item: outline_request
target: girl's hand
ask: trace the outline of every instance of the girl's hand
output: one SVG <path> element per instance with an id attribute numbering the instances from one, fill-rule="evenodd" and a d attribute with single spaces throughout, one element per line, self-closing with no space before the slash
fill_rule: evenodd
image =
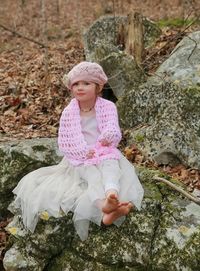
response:
<path id="1" fill-rule="evenodd" d="M 100 142 L 102 146 L 110 146 L 112 144 L 110 142 L 105 139 L 102 139 Z"/>
<path id="2" fill-rule="evenodd" d="M 88 155 L 87 153 L 87 158 L 90 159 L 94 157 L 95 151 L 93 150 L 89 150 Z"/>

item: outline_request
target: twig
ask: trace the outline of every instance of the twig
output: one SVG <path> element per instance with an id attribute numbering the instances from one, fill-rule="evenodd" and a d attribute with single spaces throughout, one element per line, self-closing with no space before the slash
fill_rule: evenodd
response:
<path id="1" fill-rule="evenodd" d="M 40 42 L 36 41 L 33 39 L 25 36 L 11 29 L 4 26 L 5 25 L 0 24 L 0 27 L 7 31 L 12 33 L 13 34 L 18 36 L 29 41 L 41 46 L 45 48 L 46 48 L 48 47 L 44 44 Z"/>
<path id="2" fill-rule="evenodd" d="M 191 52 L 190 55 L 189 55 L 187 60 L 189 61 L 190 58 L 194 52 L 197 47 L 197 44 L 196 40 L 192 39 L 191 37 L 187 36 L 187 37 L 195 43 L 194 47 Z"/>
<path id="3" fill-rule="evenodd" d="M 177 186 L 171 182 L 163 178 L 156 176 L 154 176 L 153 179 L 157 181 L 159 181 L 166 184 L 177 191 L 185 196 L 197 204 L 200 205 L 200 199 L 192 195 L 181 188 Z"/>

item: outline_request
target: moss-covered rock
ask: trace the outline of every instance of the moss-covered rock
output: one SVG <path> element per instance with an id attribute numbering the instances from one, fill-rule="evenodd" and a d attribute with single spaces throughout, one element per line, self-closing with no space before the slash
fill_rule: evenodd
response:
<path id="1" fill-rule="evenodd" d="M 126 129 L 130 129 L 130 136 L 127 142 L 131 143 L 136 142 L 145 156 L 150 158 L 161 164 L 170 164 L 174 165 L 181 162 L 191 167 L 200 168 L 200 79 L 199 74 L 200 68 L 199 64 L 200 58 L 199 49 L 200 31 L 192 33 L 186 37 L 179 43 L 170 56 L 158 69 L 155 75 L 148 79 L 145 84 L 128 89 L 118 100 L 118 107 L 120 114 L 121 125 Z"/>
<path id="2" fill-rule="evenodd" d="M 7 231 L 11 234 L 13 246 L 8 250 L 5 256 L 4 261 L 4 266 L 6 270 L 15 271 L 27 270 L 42 271 L 51 259 L 62 252 L 64 248 L 70 248 L 72 240 L 74 236 L 74 230 L 71 217 L 72 215 L 65 216 L 58 218 L 52 218 L 54 217 L 46 218 L 41 216 L 34 233 L 32 233 L 24 228 L 20 214 L 15 210 L 15 215 L 13 220 L 7 227 Z M 23 264 L 23 269 L 21 269 Z"/>
<path id="3" fill-rule="evenodd" d="M 34 139 L 30 140 L 26 140 L 0 144 L 0 214 L 3 215 L 7 213 L 7 208 L 13 197 L 12 191 L 22 177 L 28 173 L 40 167 L 55 164 L 61 160 L 61 156 L 58 151 L 57 146 L 56 139 Z"/>
<path id="4" fill-rule="evenodd" d="M 14 245 L 9 251 L 9 253 L 7 253 L 4 259 L 4 265 L 6 269 L 6 270 L 10 270 L 15 271 L 15 270 L 26 271 L 42 271 L 44 267 L 44 264 L 40 262 L 40 266 L 38 265 L 38 261 L 34 260 L 30 255 L 23 255 L 20 251 L 18 246 L 16 245 Z"/>
<path id="5" fill-rule="evenodd" d="M 113 91 L 116 97 L 118 98 L 129 89 L 129 90 L 133 88 L 134 86 L 138 86 L 139 85 L 146 80 L 146 77 L 143 71 L 139 68 L 138 67 L 133 59 L 129 56 L 124 53 L 111 53 L 110 55 L 97 61 L 101 64 L 105 71 L 109 79 L 109 84 Z"/>
<path id="6" fill-rule="evenodd" d="M 199 251 L 200 229 L 200 206 L 182 198 L 179 194 L 164 184 L 157 183 L 152 178 L 160 173 L 155 170 L 149 170 L 142 167 L 137 169 L 138 175 L 144 186 L 145 190 L 145 197 L 143 202 L 141 211 L 132 211 L 125 221 L 119 228 L 115 226 L 99 227 L 91 223 L 89 232 L 89 236 L 87 240 L 82 242 L 74 231 L 72 220 L 72 214 L 58 218 L 49 218 L 43 215 L 39 221 L 34 235 L 25 230 L 22 224 L 20 215 L 16 213 L 14 220 L 7 226 L 7 230 L 10 231 L 14 243 L 12 248 L 7 251 L 4 260 L 5 271 L 35 270 L 33 271 L 60 271 L 97 270 L 102 271 L 123 270 L 138 271 L 147 270 L 151 271 L 172 270 L 177 271 L 181 270 L 190 271 L 197 271 L 200 261 Z"/>
<path id="7" fill-rule="evenodd" d="M 154 160 L 159 164 L 169 164 L 174 165 L 181 162 L 192 167 L 200 168 L 200 137 L 199 133 L 200 129 L 200 89 L 198 86 L 190 88 L 184 89 L 177 85 L 171 82 L 153 82 L 150 80 L 144 84 L 129 91 L 118 100 L 118 108 L 121 126 L 129 130 L 127 140 L 129 144 L 136 142 L 138 146 L 145 156 Z M 138 140 L 139 138 L 143 140 Z"/>
<path id="8" fill-rule="evenodd" d="M 152 254 L 154 255 L 152 263 L 152 266 L 157 265 L 159 270 L 166 269 L 170 271 L 175 270 L 198 270 L 200 263 L 200 219 L 200 207 L 193 203 L 190 203 L 182 200 L 172 201 L 172 205 L 170 202 L 163 202 L 162 207 L 163 213 L 161 217 L 162 218 L 154 240 L 154 244 Z"/>

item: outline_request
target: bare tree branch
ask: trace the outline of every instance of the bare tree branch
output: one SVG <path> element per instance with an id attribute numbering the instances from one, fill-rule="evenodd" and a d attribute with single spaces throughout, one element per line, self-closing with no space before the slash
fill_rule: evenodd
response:
<path id="1" fill-rule="evenodd" d="M 0 27 L 9 32 L 10 32 L 15 35 L 19 36 L 21 38 L 25 39 L 38 45 L 44 47 L 42 48 L 46 48 L 49 46 L 46 46 L 46 45 L 31 38 L 25 36 L 21 34 L 20 33 L 13 30 L 4 26 L 5 25 L 0 24 Z"/>

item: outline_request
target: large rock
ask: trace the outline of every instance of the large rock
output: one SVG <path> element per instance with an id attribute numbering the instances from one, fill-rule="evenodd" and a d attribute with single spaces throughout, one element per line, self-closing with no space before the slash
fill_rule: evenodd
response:
<path id="1" fill-rule="evenodd" d="M 117 98 L 121 96 L 126 90 L 138 85 L 145 81 L 146 77 L 142 69 L 138 67 L 133 57 L 134 56 L 127 55 L 123 50 L 123 45 L 118 41 L 118 37 L 120 32 L 120 26 L 127 24 L 127 17 L 123 16 L 105 16 L 107 17 L 102 17 L 93 23 L 91 27 L 85 32 L 84 37 L 84 43 L 86 58 L 87 60 L 99 62 L 103 67 L 109 79 L 108 82 Z M 150 45 L 161 33 L 160 29 L 152 22 L 146 18 L 143 19 L 144 31 L 144 46 L 146 47 Z"/>
<path id="2" fill-rule="evenodd" d="M 156 161 L 159 164 L 169 164 L 174 165 L 181 162 L 191 167 L 200 168 L 200 87 L 183 89 L 174 84 L 163 81 L 162 83 L 154 82 L 153 84 L 149 82 L 128 92 L 118 100 L 118 106 L 121 124 L 124 128 L 129 130 L 127 138 L 128 143 L 131 144 L 135 142 L 145 156 Z"/>
<path id="3" fill-rule="evenodd" d="M 187 36 L 185 36 L 182 40 L 175 48 L 172 52 L 170 56 L 158 69 L 156 73 L 159 79 L 166 76 L 172 81 L 174 81 L 184 87 L 200 85 L 200 31 L 192 33 Z"/>
<path id="4" fill-rule="evenodd" d="M 181 162 L 191 167 L 200 168 L 200 85 L 199 87 L 200 56 L 199 49 L 200 31 L 191 34 L 189 37 L 185 37 L 177 46 L 174 50 L 169 59 L 164 62 L 158 70 L 156 74 L 147 80 L 144 84 L 126 91 L 118 100 L 118 107 L 120 114 L 121 125 L 126 129 L 130 129 L 128 143 L 136 142 L 145 156 L 150 158 L 161 164 L 170 164 L 174 165 Z"/>
<path id="5" fill-rule="evenodd" d="M 200 206 L 181 198 L 179 194 L 171 190 L 163 184 L 157 184 L 152 180 L 154 175 L 159 173 L 157 172 L 141 168 L 137 171 L 145 189 L 145 198 L 140 212 L 134 211 L 128 216 L 124 224 L 119 228 L 114 226 L 106 227 L 99 227 L 91 223 L 89 237 L 85 242 L 81 242 L 79 238 L 74 231 L 71 214 L 58 218 L 49 218 L 47 214 L 43 214 L 37 226 L 34 235 L 24 229 L 21 220 L 17 210 L 13 210 L 16 214 L 14 220 L 7 226 L 7 230 L 11 233 L 13 245 L 5 254 L 4 265 L 6 271 L 40 271 L 44 270 L 49 271 L 53 271 L 100 270 L 98 271 L 127 270 L 135 271 L 144 270 L 194 271 L 198 270 L 200 259 L 200 225 Z"/>
<path id="6" fill-rule="evenodd" d="M 146 80 L 146 78 L 143 71 L 139 68 L 133 58 L 129 56 L 122 52 L 121 52 L 116 53 L 114 52 L 105 57 L 99 58 L 98 61 L 103 67 L 109 79 L 108 81 L 111 88 L 116 97 L 118 98 L 123 95 L 126 91 L 131 89 L 135 86 L 136 87 Z M 96 52 L 100 53 L 99 52 L 107 46 L 105 44 L 100 47 L 96 48 Z M 109 44 L 108 47 L 109 49 Z"/>
<path id="7" fill-rule="evenodd" d="M 71 219 L 71 214 L 66 217 L 57 218 L 48 218 L 44 215 L 38 224 L 37 229 L 33 235 L 28 231 L 24 229 L 21 221 L 21 217 L 16 211 L 13 221 L 8 225 L 7 229 L 10 233 L 12 237 L 10 241 L 11 248 L 7 251 L 3 261 L 3 263 L 5 270 L 16 271 L 39 271 L 44 270 L 45 266 L 49 263 L 51 259 L 58 255 L 65 249 L 71 245 L 71 242 L 74 235 L 74 230 Z M 47 219 L 49 219 L 47 224 L 45 223 Z"/>
<path id="8" fill-rule="evenodd" d="M 12 191 L 22 177 L 33 170 L 38 168 L 44 166 L 50 165 L 58 163 L 61 159 L 61 155 L 58 150 L 57 146 L 56 139 L 47 139 L 36 139 L 3 143 L 0 144 L 0 212 L 1 216 L 7 214 L 7 208 L 9 204 L 13 197 Z"/>

